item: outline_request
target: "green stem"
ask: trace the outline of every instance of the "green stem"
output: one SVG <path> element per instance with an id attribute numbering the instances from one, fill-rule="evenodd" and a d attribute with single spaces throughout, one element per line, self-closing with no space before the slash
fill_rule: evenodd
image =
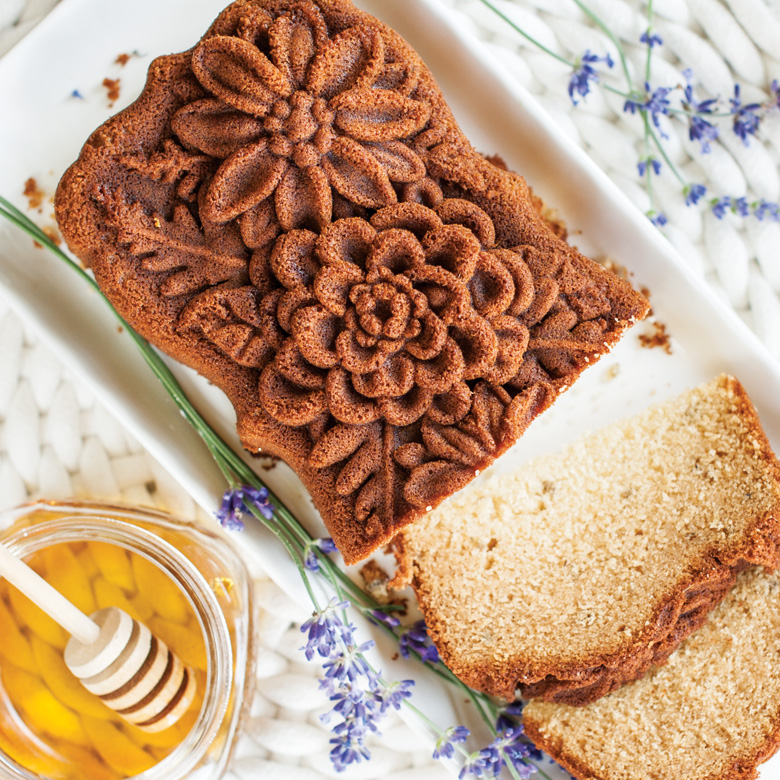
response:
<path id="1" fill-rule="evenodd" d="M 651 75 L 652 47 L 648 42 L 647 47 L 645 67 L 645 82 L 649 84 Z M 653 5 L 653 0 L 648 0 L 647 15 L 648 26 L 647 28 L 648 40 L 650 37 L 654 18 Z"/>
<path id="2" fill-rule="evenodd" d="M 653 128 L 649 126 L 649 134 L 651 139 L 669 168 L 681 184 L 685 185 L 686 183 L 674 164 L 669 157 L 660 140 L 657 134 Z"/>
<path id="3" fill-rule="evenodd" d="M 572 68 L 576 68 L 575 64 L 550 49 L 526 32 L 488 0 L 480 0 L 482 3 L 508 24 L 511 28 L 535 46 L 560 62 Z"/>

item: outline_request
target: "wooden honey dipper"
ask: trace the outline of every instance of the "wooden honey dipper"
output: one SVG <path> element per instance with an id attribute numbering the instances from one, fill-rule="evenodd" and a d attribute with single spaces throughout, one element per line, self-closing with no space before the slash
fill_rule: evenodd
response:
<path id="1" fill-rule="evenodd" d="M 67 666 L 86 688 L 127 721 L 149 732 L 161 731 L 171 726 L 186 712 L 196 693 L 196 677 L 166 645 L 151 633 L 148 628 L 117 607 L 101 609 L 88 617 L 53 587 L 0 543 L 0 575 L 4 577 L 68 632 L 71 637 L 65 649 L 64 659 Z"/>

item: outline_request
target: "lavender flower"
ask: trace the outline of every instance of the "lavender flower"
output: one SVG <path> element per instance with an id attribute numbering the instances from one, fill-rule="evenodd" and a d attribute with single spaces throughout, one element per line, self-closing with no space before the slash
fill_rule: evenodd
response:
<path id="1" fill-rule="evenodd" d="M 775 107 L 780 108 L 780 81 L 774 79 L 771 83 L 770 91 L 772 96 L 770 105 Z"/>
<path id="2" fill-rule="evenodd" d="M 269 494 L 266 488 L 254 488 L 245 485 L 239 488 L 231 488 L 225 491 L 221 507 L 215 514 L 220 524 L 228 530 L 241 530 L 245 527 L 241 517 L 252 507 L 256 508 L 266 519 L 271 520 L 273 516 L 273 509 L 269 501 Z"/>
<path id="3" fill-rule="evenodd" d="M 744 197 L 740 197 L 732 200 L 732 209 L 734 213 L 741 217 L 747 217 L 750 212 L 750 207 L 746 198 Z"/>
<path id="4" fill-rule="evenodd" d="M 307 545 L 307 551 L 304 561 L 304 565 L 306 569 L 312 572 L 318 572 L 320 568 L 319 560 L 313 548 L 317 547 L 322 553 L 329 554 L 336 552 L 337 548 L 332 538 L 326 537 L 327 538 L 315 539 Z"/>
<path id="5" fill-rule="evenodd" d="M 438 652 L 432 643 L 428 634 L 424 621 L 421 620 L 405 630 L 400 639 L 399 646 L 401 654 L 404 658 L 408 659 L 413 651 L 419 654 L 422 662 L 436 663 L 440 660 Z"/>
<path id="6" fill-rule="evenodd" d="M 780 207 L 778 204 L 763 199 L 753 205 L 753 214 L 759 221 L 763 221 L 765 218 L 776 222 L 780 222 Z"/>
<path id="7" fill-rule="evenodd" d="M 667 97 L 671 89 L 667 87 L 659 87 L 652 91 L 649 83 L 645 82 L 645 94 L 634 93 L 624 102 L 623 111 L 629 113 L 649 113 L 654 125 L 660 130 L 659 116 L 662 114 L 668 114 L 670 102 Z M 667 138 L 668 136 L 661 130 L 661 136 Z"/>
<path id="8" fill-rule="evenodd" d="M 367 616 L 369 620 L 377 625 L 384 625 L 393 630 L 400 626 L 400 620 L 394 616 L 381 610 L 372 610 Z"/>
<path id="9" fill-rule="evenodd" d="M 756 112 L 761 108 L 760 104 L 754 103 L 743 105 L 741 101 L 740 90 L 740 85 L 735 83 L 734 92 L 734 97 L 730 99 L 731 107 L 731 112 L 734 116 L 733 123 L 733 130 L 736 135 L 741 138 L 745 146 L 749 145 L 749 136 L 756 134 L 760 124 L 761 118 Z"/>
<path id="10" fill-rule="evenodd" d="M 692 79 L 693 72 L 689 68 L 682 71 L 687 83 L 684 91 L 683 108 L 693 113 L 689 118 L 689 136 L 691 140 L 698 140 L 701 145 L 701 153 L 707 153 L 711 151 L 710 143 L 718 137 L 719 131 L 712 123 L 704 119 L 701 115 L 712 114 L 717 103 L 718 99 L 710 99 L 699 101 L 694 97 Z"/>
<path id="11" fill-rule="evenodd" d="M 710 202 L 712 213 L 719 219 L 723 219 L 727 211 L 729 211 L 732 207 L 732 200 L 729 196 L 725 196 L 718 199 L 714 199 Z"/>
<path id="12" fill-rule="evenodd" d="M 340 650 L 344 635 L 345 627 L 339 615 L 338 611 L 350 606 L 348 601 L 337 602 L 334 597 L 327 606 L 319 612 L 315 612 L 312 617 L 301 626 L 301 631 L 308 634 L 308 641 L 303 649 L 307 659 L 310 660 L 317 654 L 324 658 L 329 658 Z"/>
<path id="13" fill-rule="evenodd" d="M 647 215 L 653 225 L 659 228 L 665 226 L 668 222 L 668 218 L 662 213 L 652 210 L 648 212 L 647 211 Z"/>
<path id="14" fill-rule="evenodd" d="M 485 773 L 486 769 L 484 762 L 482 751 L 469 754 L 466 758 L 459 774 L 459 780 L 464 780 L 469 777 L 481 778 Z"/>
<path id="15" fill-rule="evenodd" d="M 436 740 L 433 756 L 434 759 L 447 758 L 452 758 L 454 754 L 454 744 L 465 743 L 470 733 L 469 729 L 461 726 L 447 728 L 442 735 Z"/>
<path id="16" fill-rule="evenodd" d="M 644 31 L 640 37 L 640 42 L 647 44 L 651 48 L 657 45 L 663 45 L 663 40 L 659 35 L 652 33 L 650 29 Z"/>
<path id="17" fill-rule="evenodd" d="M 718 128 L 708 121 L 699 116 L 691 116 L 689 119 L 689 138 L 693 141 L 699 140 L 701 146 L 700 151 L 705 154 L 711 151 L 710 143 L 717 139 L 719 133 Z"/>
<path id="18" fill-rule="evenodd" d="M 71 98 L 80 100 L 84 100 L 84 96 L 83 95 L 78 89 L 73 89 L 70 95 Z"/>
<path id="19" fill-rule="evenodd" d="M 348 734 L 344 734 L 330 740 L 330 744 L 334 745 L 330 753 L 331 760 L 336 770 L 340 772 L 345 770 L 348 765 L 370 759 L 370 752 L 360 740 L 353 740 L 352 736 Z"/>
<path id="20" fill-rule="evenodd" d="M 655 175 L 659 175 L 662 167 L 660 162 L 656 159 L 652 157 L 648 157 L 640 161 L 637 166 L 640 177 L 644 177 L 647 171 L 649 165 Z"/>
<path id="21" fill-rule="evenodd" d="M 354 644 L 354 626 L 341 626 L 341 638 L 343 645 L 338 652 L 334 652 L 323 665 L 325 674 L 319 685 L 329 691 L 332 699 L 338 686 L 353 683 L 361 676 L 369 677 L 370 668 L 362 654 L 375 646 L 374 640 L 370 640 L 360 645 Z"/>
<path id="22" fill-rule="evenodd" d="M 706 193 L 706 187 L 701 184 L 693 184 L 689 185 L 686 185 L 683 191 L 685 198 L 685 202 L 687 206 L 695 205 Z"/>
<path id="23" fill-rule="evenodd" d="M 411 689 L 415 684 L 414 680 L 404 680 L 382 685 L 379 689 L 379 712 L 382 714 L 392 707 L 394 710 L 399 710 L 405 699 L 411 697 L 412 693 Z"/>
<path id="24" fill-rule="evenodd" d="M 610 68 L 614 67 L 614 62 L 609 54 L 601 57 L 590 52 L 590 50 L 586 50 L 585 54 L 577 60 L 569 82 L 568 91 L 570 97 L 574 105 L 578 104 L 575 93 L 584 98 L 590 91 L 590 82 L 599 82 L 599 72 L 592 66 L 596 63 L 603 62 Z"/>
<path id="25" fill-rule="evenodd" d="M 523 701 L 517 701 L 511 703 L 504 708 L 499 715 L 496 722 L 496 732 L 501 733 L 513 729 L 518 725 L 518 721 L 522 716 L 524 705 Z"/>

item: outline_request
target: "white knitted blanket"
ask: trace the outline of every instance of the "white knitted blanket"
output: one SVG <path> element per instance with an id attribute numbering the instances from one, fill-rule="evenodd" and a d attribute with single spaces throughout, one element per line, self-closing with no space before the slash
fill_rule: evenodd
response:
<path id="1" fill-rule="evenodd" d="M 51 498 L 77 496 L 159 506 L 188 519 L 200 515 L 193 501 L 32 334 L 6 306 L 0 290 L 0 510 L 40 495 Z M 254 572 L 263 610 L 259 634 L 262 645 L 258 667 L 258 687 L 247 732 L 238 746 L 232 769 L 234 778 L 268 779 L 305 780 L 337 776 L 327 759 L 329 734 L 317 717 L 329 707 L 315 680 L 319 668 L 306 663 L 299 650 L 303 639 L 295 623 L 308 617 L 259 571 Z M 691 67 L 709 96 L 732 97 L 735 82 L 739 82 L 744 103 L 768 101 L 772 80 L 780 78 L 780 0 L 655 0 L 655 31 L 665 42 L 654 51 L 653 86 L 684 84 L 683 68 Z M 770 218 L 742 217 L 729 213 L 719 220 L 707 205 L 685 206 L 681 186 L 667 169 L 654 182 L 655 208 L 669 219 L 663 230 L 688 263 L 742 315 L 775 358 L 780 359 L 780 224 Z M 636 166 L 644 152 L 640 117 L 624 112 L 622 99 L 595 87 L 575 108 L 566 91 L 571 70 L 520 36 L 479 0 L 442 0 L 456 13 L 466 15 L 475 32 L 509 72 L 531 91 L 575 141 L 582 145 L 639 208 L 647 212 L 651 205 Z M 660 115 L 668 155 L 686 180 L 703 184 L 711 195 L 777 202 L 780 197 L 780 107 L 766 112 L 757 135 L 747 147 L 732 133 L 723 131 L 708 155 L 701 154 L 683 122 Z M 574 60 L 588 51 L 616 56 L 615 46 L 571 0 L 493 0 L 496 6 L 536 39 L 566 59 Z M 351 767 L 341 777 L 358 779 L 433 780 L 449 776 L 417 735 L 391 714 L 385 723 L 384 734 L 371 742 L 372 760 Z M 643 75 L 646 48 L 638 40 L 647 27 L 645 6 L 636 0 L 587 0 L 624 44 L 632 73 Z M 34 26 L 58 0 L 0 0 L 0 56 Z"/>

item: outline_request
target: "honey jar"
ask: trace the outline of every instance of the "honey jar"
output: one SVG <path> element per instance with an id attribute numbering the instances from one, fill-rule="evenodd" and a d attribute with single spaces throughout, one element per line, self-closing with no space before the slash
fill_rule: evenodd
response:
<path id="1" fill-rule="evenodd" d="M 160 512 L 80 503 L 39 502 L 0 514 L 0 540 L 88 615 L 107 606 L 118 606 L 151 630 L 195 674 L 196 694 L 185 714 L 173 725 L 154 732 L 131 725 L 81 686 L 65 665 L 62 652 L 69 638 L 62 628 L 5 580 L 0 580 L 0 776 L 9 780 L 123 780 L 128 777 L 137 780 L 215 780 L 223 775 L 251 697 L 254 655 L 252 590 L 250 579 L 239 555 L 223 533 L 176 520 Z"/>

